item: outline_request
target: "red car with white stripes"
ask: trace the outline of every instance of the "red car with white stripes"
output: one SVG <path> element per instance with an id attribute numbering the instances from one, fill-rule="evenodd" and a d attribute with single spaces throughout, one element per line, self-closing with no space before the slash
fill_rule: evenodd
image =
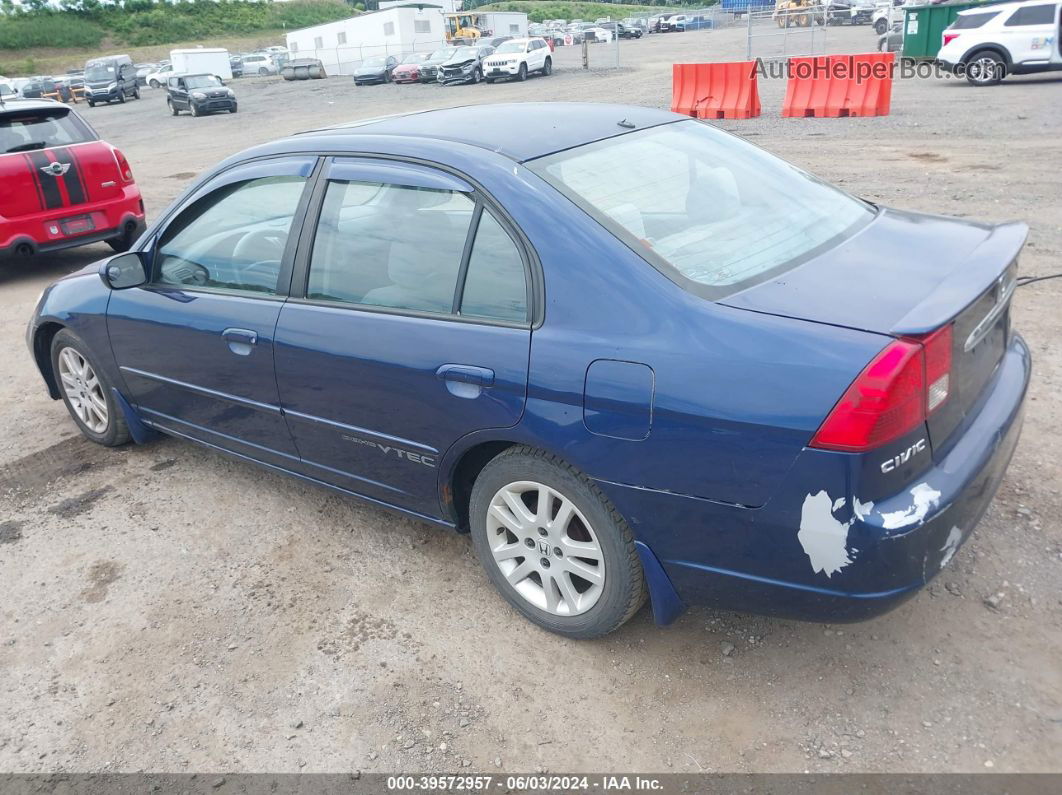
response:
<path id="1" fill-rule="evenodd" d="M 126 251 L 144 229 L 144 205 L 127 159 L 119 150 L 106 142 L 70 107 L 50 100 L 13 100 L 0 103 L 0 184 L 5 188 L 0 194 L 0 254 L 15 254 L 25 256 L 103 241 L 116 251 Z"/>

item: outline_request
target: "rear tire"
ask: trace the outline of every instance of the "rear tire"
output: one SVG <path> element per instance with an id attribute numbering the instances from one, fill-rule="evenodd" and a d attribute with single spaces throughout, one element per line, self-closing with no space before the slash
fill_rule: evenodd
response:
<path id="1" fill-rule="evenodd" d="M 874 24 L 874 29 L 877 34 L 882 35 L 886 33 L 888 29 L 888 25 L 885 19 L 878 19 Z"/>
<path id="2" fill-rule="evenodd" d="M 128 427 L 113 395 L 112 386 L 83 341 L 68 329 L 62 329 L 54 336 L 51 347 L 51 359 L 53 372 L 63 400 L 75 423 L 84 436 L 92 441 L 105 446 L 117 446 L 128 442 L 130 438 Z"/>
<path id="3" fill-rule="evenodd" d="M 263 67 L 259 68 L 258 73 L 261 76 L 266 76 L 269 74 L 269 70 Z"/>
<path id="4" fill-rule="evenodd" d="M 1002 58 L 993 50 L 983 50 L 974 53 L 965 63 L 965 75 L 968 82 L 972 85 L 980 87 L 994 86 L 1001 82 L 1006 72 L 1006 65 Z"/>
<path id="5" fill-rule="evenodd" d="M 572 638 L 595 638 L 615 630 L 636 613 L 646 599 L 643 573 L 630 527 L 592 481 L 556 457 L 538 450 L 520 446 L 507 449 L 487 464 L 476 479 L 468 508 L 474 548 L 492 583 L 519 612 L 544 629 Z M 515 503 L 527 512 L 520 516 L 510 506 Z M 543 495 L 548 503 L 539 510 Z"/>

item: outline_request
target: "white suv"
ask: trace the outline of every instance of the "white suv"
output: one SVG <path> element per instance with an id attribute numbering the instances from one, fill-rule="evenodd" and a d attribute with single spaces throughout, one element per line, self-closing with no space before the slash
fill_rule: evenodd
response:
<path id="1" fill-rule="evenodd" d="M 942 34 L 943 45 L 937 55 L 937 61 L 945 69 L 959 75 L 964 75 L 971 84 L 982 86 L 998 84 L 1007 74 L 1023 74 L 1062 69 L 1062 52 L 1059 47 L 1062 36 L 1062 0 L 1026 0 L 1022 2 L 985 6 L 960 12 L 955 21 Z"/>
<path id="2" fill-rule="evenodd" d="M 525 80 L 530 72 L 540 72 L 544 77 L 552 73 L 552 59 L 550 47 L 544 39 L 535 37 L 512 39 L 501 43 L 494 52 L 486 60 L 484 66 L 484 75 L 488 83 L 492 83 L 497 79 L 505 77 L 514 77 L 521 81 Z"/>

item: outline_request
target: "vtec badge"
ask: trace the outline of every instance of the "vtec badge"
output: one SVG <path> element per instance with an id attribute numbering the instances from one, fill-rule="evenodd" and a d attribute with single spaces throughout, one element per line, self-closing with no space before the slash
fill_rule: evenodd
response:
<path id="1" fill-rule="evenodd" d="M 880 467 L 882 473 L 888 473 L 905 464 L 915 455 L 922 452 L 926 449 L 926 441 L 923 437 L 904 451 L 882 463 Z"/>

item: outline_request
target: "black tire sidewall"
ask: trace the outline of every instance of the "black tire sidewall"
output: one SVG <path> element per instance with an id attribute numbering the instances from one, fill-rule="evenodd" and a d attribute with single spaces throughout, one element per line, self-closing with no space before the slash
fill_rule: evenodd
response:
<path id="1" fill-rule="evenodd" d="M 573 638 L 599 637 L 617 628 L 631 616 L 632 591 L 643 592 L 642 573 L 630 530 L 619 515 L 593 486 L 569 468 L 553 461 L 550 457 L 526 448 L 513 448 L 488 463 L 475 482 L 469 506 L 469 517 L 474 550 L 491 582 L 513 606 L 529 620 L 550 631 Z M 502 574 L 490 550 L 486 528 L 486 514 L 491 500 L 501 487 L 520 480 L 531 480 L 550 486 L 572 501 L 591 524 L 604 554 L 605 586 L 599 600 L 589 611 L 574 617 L 555 616 L 533 606 L 515 591 Z M 643 601 L 639 595 L 638 606 Z"/>
<path id="2" fill-rule="evenodd" d="M 96 443 L 108 446 L 115 446 L 129 440 L 128 430 L 113 394 L 112 386 L 106 374 L 88 347 L 78 336 L 68 329 L 61 329 L 52 340 L 50 355 L 54 377 L 63 401 L 71 417 L 83 435 Z M 76 415 L 63 388 L 59 374 L 58 358 L 61 350 L 69 347 L 77 351 L 91 366 L 101 384 L 108 415 L 108 424 L 104 433 L 97 433 L 88 428 Z"/>

